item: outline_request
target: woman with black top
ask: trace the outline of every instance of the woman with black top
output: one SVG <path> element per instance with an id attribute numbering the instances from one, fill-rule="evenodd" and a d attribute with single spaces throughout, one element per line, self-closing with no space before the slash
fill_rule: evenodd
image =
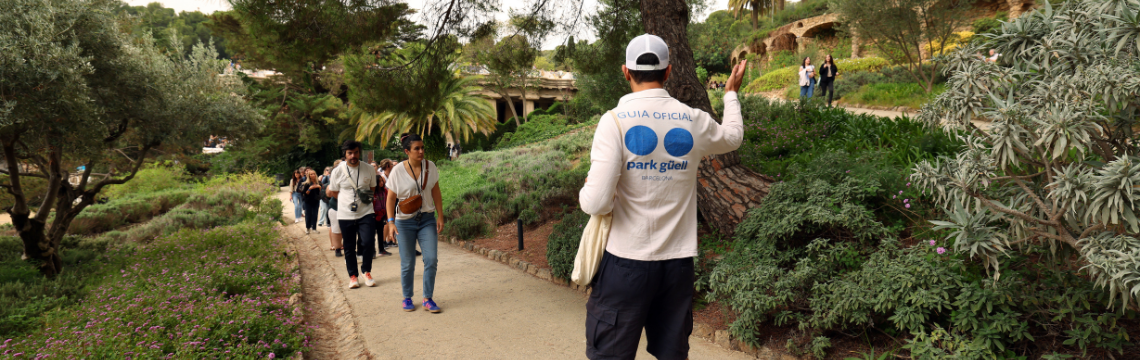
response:
<path id="1" fill-rule="evenodd" d="M 315 216 L 320 202 L 321 186 L 317 175 L 314 170 L 308 169 L 306 175 L 306 180 L 300 185 L 303 190 L 303 199 L 305 211 L 309 216 L 305 217 L 306 234 L 310 234 L 310 230 L 319 234 L 316 223 L 319 217 Z"/>
<path id="2" fill-rule="evenodd" d="M 827 55 L 823 64 L 820 68 L 819 71 L 821 78 L 819 86 L 822 91 L 827 94 L 827 103 L 828 107 L 831 107 L 832 98 L 834 94 L 834 81 L 839 72 L 838 68 L 835 64 L 831 55 Z"/>

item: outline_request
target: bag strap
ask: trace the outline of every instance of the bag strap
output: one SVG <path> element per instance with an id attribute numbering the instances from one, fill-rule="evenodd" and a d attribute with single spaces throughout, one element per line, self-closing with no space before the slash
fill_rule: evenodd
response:
<path id="1" fill-rule="evenodd" d="M 619 137 L 621 140 L 623 147 L 624 145 L 624 131 L 621 124 L 613 110 L 610 110 L 608 113 L 610 114 L 618 128 L 619 132 Z"/>
<path id="2" fill-rule="evenodd" d="M 417 194 L 422 195 L 423 189 L 419 181 L 419 177 L 415 176 L 407 161 L 403 162 L 403 163 L 410 178 L 411 176 L 416 184 Z M 425 185 L 426 185 L 427 179 L 428 165 L 425 163 L 421 165 L 421 176 L 423 176 Z"/>

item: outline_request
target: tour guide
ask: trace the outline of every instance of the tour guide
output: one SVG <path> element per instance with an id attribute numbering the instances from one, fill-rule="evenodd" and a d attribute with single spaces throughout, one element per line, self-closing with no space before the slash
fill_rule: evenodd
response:
<path id="1" fill-rule="evenodd" d="M 745 61 L 735 67 L 727 83 L 723 124 L 719 124 L 706 112 L 692 108 L 671 97 L 662 85 L 671 72 L 668 46 L 660 37 L 647 34 L 634 38 L 626 48 L 626 62 L 622 69 L 634 92 L 621 98 L 616 108 L 602 117 L 594 135 L 589 176 L 580 193 L 581 208 L 590 215 L 613 214 L 607 247 L 592 283 L 593 289 L 587 304 L 586 333 L 586 356 L 591 359 L 634 359 L 643 327 L 647 338 L 647 351 L 660 359 L 686 359 L 689 351 L 688 339 L 693 329 L 692 304 L 694 292 L 694 258 L 697 254 L 697 168 L 703 156 L 735 151 L 742 143 L 743 124 L 736 92 L 740 87 Z"/>
<path id="2" fill-rule="evenodd" d="M 338 207 L 336 213 L 345 244 L 344 248 L 346 265 L 350 279 L 349 288 L 359 288 L 357 254 L 362 255 L 362 262 L 358 270 L 363 273 L 365 284 L 370 287 L 375 286 L 375 281 L 371 275 L 372 261 L 374 253 L 373 241 L 361 241 L 357 239 L 375 239 L 376 222 L 371 202 L 377 186 L 376 171 L 370 164 L 360 162 L 362 143 L 350 140 L 344 143 L 341 148 L 345 154 L 346 161 L 333 170 L 327 192 L 327 196 L 337 198 Z M 359 249 L 356 244 L 361 244 Z"/>

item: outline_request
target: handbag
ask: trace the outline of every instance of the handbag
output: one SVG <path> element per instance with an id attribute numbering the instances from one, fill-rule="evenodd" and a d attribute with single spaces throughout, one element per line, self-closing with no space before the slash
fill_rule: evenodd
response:
<path id="1" fill-rule="evenodd" d="M 398 205 L 400 212 L 404 214 L 412 214 L 419 211 L 422 207 L 422 189 L 419 183 L 419 179 L 415 178 L 416 184 L 417 194 L 409 197 L 400 202 Z M 428 167 L 426 163 L 422 167 L 422 175 L 426 183 L 428 175 Z M 403 162 L 409 175 L 413 174 L 410 167 L 407 162 Z"/>
<path id="2" fill-rule="evenodd" d="M 590 219 L 585 226 L 574 261 L 574 265 L 570 280 L 581 286 L 589 286 L 596 274 L 604 254 L 612 224 L 612 213 L 601 215 L 591 215 Z M 615 114 L 611 110 L 609 113 L 614 120 L 620 134 L 622 134 L 622 127 Z M 622 139 L 624 143 L 624 135 L 622 135 Z"/>

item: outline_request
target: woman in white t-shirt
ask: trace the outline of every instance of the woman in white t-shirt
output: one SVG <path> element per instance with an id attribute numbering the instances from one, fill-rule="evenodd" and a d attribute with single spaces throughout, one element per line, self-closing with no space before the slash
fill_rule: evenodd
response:
<path id="1" fill-rule="evenodd" d="M 408 157 L 407 161 L 395 165 L 387 180 L 386 185 L 388 193 L 386 211 L 389 222 L 385 227 L 385 238 L 395 238 L 398 244 L 401 261 L 401 282 L 404 299 L 402 303 L 404 311 L 415 311 L 411 298 L 413 294 L 415 248 L 417 243 L 422 251 L 422 257 L 424 265 L 423 284 L 424 299 L 422 305 L 424 309 L 433 313 L 440 313 L 440 308 L 432 299 L 436 275 L 438 235 L 444 227 L 444 220 L 442 214 L 442 198 L 438 182 L 439 173 L 434 163 L 425 159 L 423 140 L 417 134 L 405 133 L 400 138 L 401 145 Z M 414 196 L 421 196 L 421 208 L 405 213 L 401 210 L 399 204 Z"/>
<path id="2" fill-rule="evenodd" d="M 799 76 L 800 94 L 800 98 L 804 100 L 812 98 L 815 82 L 815 75 L 814 66 L 811 65 L 810 57 L 805 57 L 798 72 Z"/>

